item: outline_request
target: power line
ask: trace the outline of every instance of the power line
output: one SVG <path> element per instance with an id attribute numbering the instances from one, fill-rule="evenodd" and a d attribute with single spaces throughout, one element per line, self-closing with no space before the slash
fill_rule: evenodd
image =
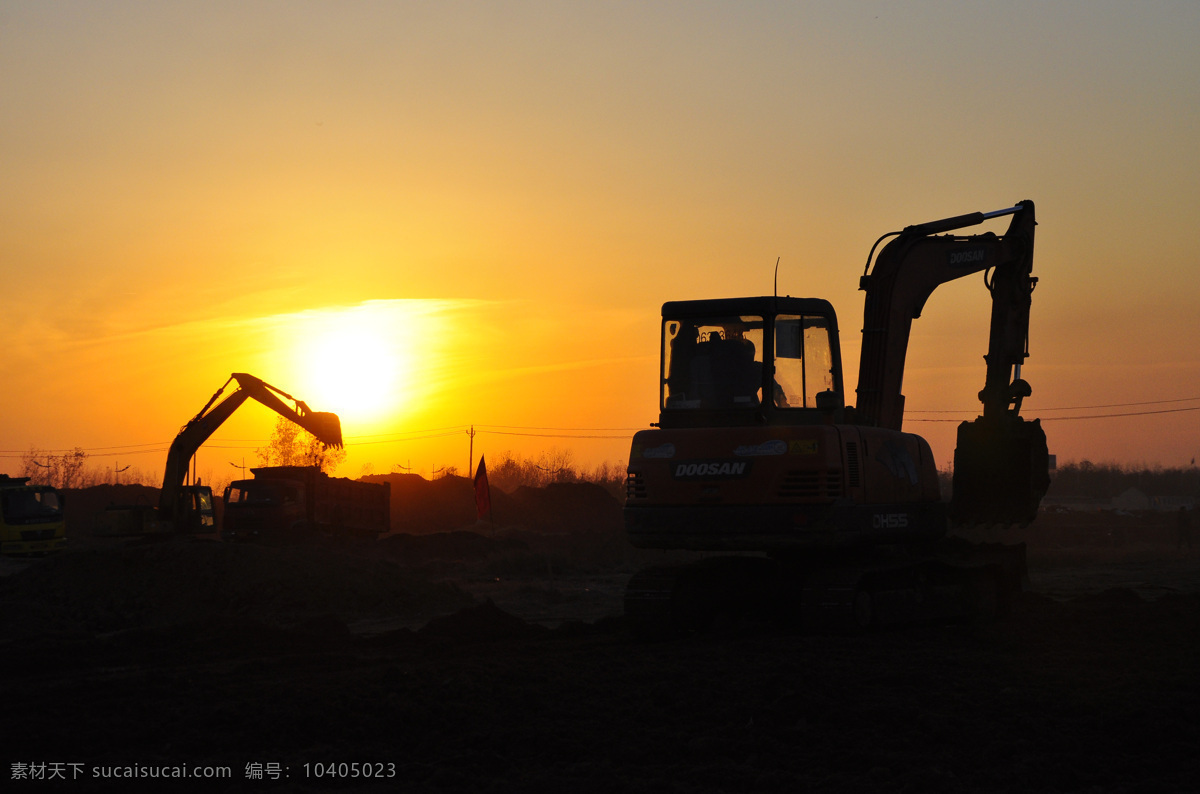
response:
<path id="1" fill-rule="evenodd" d="M 461 428 L 453 431 L 433 434 L 431 435 L 397 438 L 383 439 L 375 441 L 356 442 L 352 443 L 347 442 L 344 446 L 361 446 L 396 443 L 403 443 L 411 441 L 425 440 L 429 439 L 456 436 L 461 432 Z"/>
<path id="2" fill-rule="evenodd" d="M 401 431 L 388 433 L 370 434 L 351 436 L 345 437 L 348 439 L 361 439 L 420 434 L 443 433 L 458 432 L 467 428 L 468 424 L 461 424 L 457 425 L 441 427 L 437 428 L 407 431 Z"/>
<path id="3" fill-rule="evenodd" d="M 1054 417 L 1040 417 L 1041 422 L 1062 421 L 1141 416 L 1159 414 L 1195 411 L 1200 410 L 1200 406 L 1193 407 L 1136 412 Z M 956 423 L 970 420 L 960 419 L 913 418 L 908 421 L 922 422 Z"/>
<path id="4" fill-rule="evenodd" d="M 1122 403 L 1083 406 L 1065 407 L 1038 408 L 1037 411 L 1056 411 L 1087 410 L 1122 407 L 1130 407 L 1195 401 L 1200 400 L 1200 396 L 1162 400 Z M 968 413 L 970 409 L 944 410 L 915 410 L 906 410 L 906 413 Z"/>
<path id="5" fill-rule="evenodd" d="M 475 425 L 478 432 L 496 435 L 541 438 L 623 440 L 645 427 L 584 428 L 505 425 Z M 426 440 L 456 436 L 470 426 L 461 424 L 437 428 L 382 434 L 348 436 L 346 446 L 365 446 Z M 113 445 L 85 448 L 80 447 L 34 451 L 41 455 L 69 454 L 78 449 L 93 457 L 115 457 L 119 455 L 159 454 L 168 450 L 171 442 L 160 441 L 137 444 Z M 1200 410 L 1200 406 L 1142 411 L 1053 417 L 1040 417 L 1042 422 L 1120 418 L 1195 411 Z M 1200 396 L 1159 400 L 1036 409 L 1040 411 L 1063 411 L 1146 406 L 1198 401 Z M 905 411 L 908 421 L 931 423 L 956 423 L 969 420 L 962 418 L 919 418 L 910 414 L 972 414 L 965 410 L 914 409 Z M 218 439 L 204 445 L 205 449 L 254 449 L 267 444 L 269 440 Z M 23 459 L 29 455 L 30 450 L 0 450 L 0 459 Z"/>
<path id="6" fill-rule="evenodd" d="M 1060 421 L 1120 417 L 1136 416 L 1195 411 L 1200 410 L 1200 406 L 1193 406 L 1193 407 L 1136 412 L 1124 413 L 1060 417 L 1045 417 L 1041 421 Z"/>
<path id="7" fill-rule="evenodd" d="M 596 439 L 621 439 L 628 440 L 629 434 L 615 435 L 575 434 L 561 433 L 532 433 L 508 431 L 482 431 L 484 432 L 497 435 L 548 438 Z"/>
<path id="8" fill-rule="evenodd" d="M 645 428 L 639 427 L 592 428 L 575 428 L 522 426 L 493 425 L 476 425 L 476 427 L 489 428 L 499 428 L 513 430 L 528 430 L 551 431 L 576 432 L 635 432 Z"/>
<path id="9" fill-rule="evenodd" d="M 108 457 L 127 456 L 143 454 L 155 454 L 167 451 L 168 446 L 162 446 L 157 448 L 136 450 L 129 450 L 122 452 L 105 452 L 94 453 L 86 449 L 82 450 L 90 457 Z M 28 451 L 21 453 L 13 451 L 2 451 L 0 455 L 0 459 L 24 459 L 29 455 Z M 35 450 L 40 455 L 56 455 L 56 453 L 73 453 L 75 448 L 60 450 Z"/>

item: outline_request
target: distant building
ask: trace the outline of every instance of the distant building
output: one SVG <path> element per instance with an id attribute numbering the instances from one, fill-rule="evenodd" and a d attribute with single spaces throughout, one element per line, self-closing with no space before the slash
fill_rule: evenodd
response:
<path id="1" fill-rule="evenodd" d="M 1177 512 L 1181 507 L 1191 510 L 1196 510 L 1196 498 L 1189 496 L 1157 496 L 1152 498 L 1152 509 L 1156 511 L 1169 512 Z"/>
<path id="2" fill-rule="evenodd" d="M 1041 503 L 1041 509 L 1046 510 L 1081 512 L 1097 512 L 1110 508 L 1110 500 L 1106 500 L 1083 497 L 1054 497 L 1046 496 Z"/>
<path id="3" fill-rule="evenodd" d="M 1151 499 L 1143 492 L 1136 488 L 1130 488 L 1117 496 L 1112 498 L 1111 505 L 1113 509 L 1129 511 L 1145 511 L 1151 509 Z"/>

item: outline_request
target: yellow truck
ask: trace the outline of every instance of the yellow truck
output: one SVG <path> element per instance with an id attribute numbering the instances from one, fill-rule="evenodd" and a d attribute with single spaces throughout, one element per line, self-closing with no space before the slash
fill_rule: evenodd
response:
<path id="1" fill-rule="evenodd" d="M 29 477 L 11 477 L 0 473 L 0 553 L 7 555 L 27 555 L 44 554 L 60 550 L 67 544 L 61 496 L 54 488 L 44 485 L 29 485 Z"/>

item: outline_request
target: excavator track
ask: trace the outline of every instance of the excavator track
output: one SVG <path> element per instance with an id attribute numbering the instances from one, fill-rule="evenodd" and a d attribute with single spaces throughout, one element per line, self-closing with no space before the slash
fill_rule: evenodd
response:
<path id="1" fill-rule="evenodd" d="M 857 559 L 825 560 L 778 559 L 754 556 L 713 557 L 689 565 L 652 567 L 633 575 L 625 594 L 625 614 L 632 633 L 637 639 L 660 639 L 704 632 L 716 627 L 768 624 L 815 633 L 861 632 L 915 624 L 955 621 L 990 621 L 1003 617 L 1026 575 L 1024 546 L 977 546 L 947 543 L 928 553 L 869 554 Z"/>
<path id="2" fill-rule="evenodd" d="M 689 565 L 649 568 L 634 575 L 626 590 L 625 611 L 635 636 L 646 638 L 703 632 L 716 625 L 729 626 L 754 621 L 774 620 L 784 614 L 782 607 L 788 601 L 784 587 L 788 579 L 783 576 L 778 561 L 758 556 L 724 556 L 707 558 Z"/>

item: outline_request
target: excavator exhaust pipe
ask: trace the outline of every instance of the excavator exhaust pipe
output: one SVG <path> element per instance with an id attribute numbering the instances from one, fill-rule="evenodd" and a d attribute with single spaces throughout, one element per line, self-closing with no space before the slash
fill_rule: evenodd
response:
<path id="1" fill-rule="evenodd" d="M 958 525 L 1027 525 L 1036 517 L 1039 505 L 1049 486 L 1049 457 L 1047 441 L 1039 420 L 1027 421 L 1012 413 L 995 418 L 983 417 L 959 425 L 952 483 L 951 520 Z"/>

